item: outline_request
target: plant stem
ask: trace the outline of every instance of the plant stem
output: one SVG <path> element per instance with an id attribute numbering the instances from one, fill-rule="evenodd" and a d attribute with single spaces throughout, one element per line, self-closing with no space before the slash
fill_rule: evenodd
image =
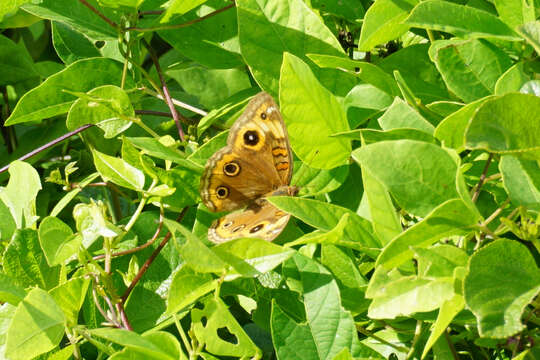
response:
<path id="1" fill-rule="evenodd" d="M 459 360 L 459 357 L 457 353 L 448 333 L 448 329 L 447 328 L 444 332 L 445 339 L 449 347 L 453 357 L 455 360 Z"/>
<path id="2" fill-rule="evenodd" d="M 510 198 L 507 198 L 488 218 L 480 225 L 483 227 L 487 227 L 487 225 L 497 217 L 509 203 L 510 202 Z"/>
<path id="3" fill-rule="evenodd" d="M 163 207 L 160 207 L 160 212 L 159 223 L 157 228 L 154 234 L 151 239 L 144 244 L 131 249 L 111 254 L 112 257 L 117 257 L 134 253 L 144 249 L 153 244 L 158 237 L 161 231 L 163 224 Z M 102 259 L 106 256 L 104 255 L 98 255 L 93 257 L 94 260 L 98 260 Z"/>
<path id="4" fill-rule="evenodd" d="M 137 208 L 132 216 L 129 221 L 123 229 L 127 232 L 132 228 L 142 211 L 145 205 L 148 198 L 148 195 L 143 195 L 139 204 Z M 156 180 L 155 178 L 149 187 L 148 192 L 149 192 L 154 188 L 157 183 L 157 178 Z"/>
<path id="5" fill-rule="evenodd" d="M 481 187 L 485 181 L 487 172 L 488 170 L 494 155 L 490 153 L 485 165 L 485 166 L 481 175 L 478 183 L 476 187 L 472 196 L 472 202 L 476 202 L 479 196 Z"/>
<path id="6" fill-rule="evenodd" d="M 46 144 L 41 146 L 26 154 L 17 159 L 23 161 L 45 150 L 46 150 L 55 145 L 70 137 L 83 131 L 90 127 L 94 126 L 94 124 L 89 124 L 81 126 L 77 129 L 63 135 L 51 141 Z M 0 173 L 4 172 L 9 169 L 10 164 L 8 164 L 1 168 L 0 169 Z"/>
<path id="7" fill-rule="evenodd" d="M 391 347 L 395 349 L 400 352 L 407 352 L 408 349 L 400 346 L 398 346 L 381 338 L 374 334 L 370 331 L 362 327 L 357 325 L 356 327 L 357 331 L 364 335 L 373 339 L 383 344 Z"/>
<path id="8" fill-rule="evenodd" d="M 419 340 L 422 330 L 422 322 L 421 320 L 417 320 L 417 322 L 415 330 L 415 335 L 410 349 L 407 355 L 406 359 L 410 359 L 414 353 L 416 349 L 416 346 Z"/>
<path id="9" fill-rule="evenodd" d="M 102 19 L 106 22 L 112 27 L 116 29 L 118 29 L 118 25 L 113 21 L 111 20 L 90 4 L 85 0 L 79 0 L 79 1 Z"/>
<path id="10" fill-rule="evenodd" d="M 172 235 L 170 230 L 166 235 L 162 241 L 158 246 L 152 253 L 143 265 L 124 293 L 121 297 L 121 302 L 125 303 L 131 292 L 155 259 L 162 249 L 167 243 Z M 181 212 L 176 221 L 179 222 L 183 219 L 189 207 L 185 207 Z"/>
<path id="11" fill-rule="evenodd" d="M 162 137 L 154 131 L 143 122 L 140 118 L 137 118 L 133 117 L 135 118 L 130 118 L 131 121 L 143 129 L 150 134 L 154 138 L 159 140 Z"/>
<path id="12" fill-rule="evenodd" d="M 176 327 L 187 350 L 190 355 L 194 352 L 189 341 L 182 327 L 178 318 L 177 314 L 174 314 L 173 317 Z"/>
<path id="13" fill-rule="evenodd" d="M 206 15 L 196 19 L 189 21 L 185 23 L 173 25 L 167 25 L 148 28 L 130 27 L 126 28 L 126 30 L 133 31 L 146 32 L 164 30 L 172 30 L 186 27 L 207 19 L 214 16 L 235 6 L 235 4 L 231 4 L 224 7 Z"/>
<path id="14" fill-rule="evenodd" d="M 178 132 L 180 140 L 184 141 L 185 136 L 182 127 L 180 123 L 180 115 L 176 109 L 172 100 L 165 80 L 157 56 L 154 51 L 145 39 L 142 39 L 142 43 L 147 49 L 154 64 L 157 73 L 159 77 L 162 88 L 163 95 L 170 110 L 176 125 Z M 182 120 L 186 123 L 185 119 Z"/>
<path id="15" fill-rule="evenodd" d="M 172 97 L 172 102 L 177 106 L 181 107 L 196 113 L 202 116 L 206 116 L 208 113 L 205 111 L 197 108 L 173 98 Z M 148 94 L 156 97 L 159 99 L 164 100 L 164 98 L 160 93 L 156 92 L 153 91 L 147 88 L 142 89 Z"/>

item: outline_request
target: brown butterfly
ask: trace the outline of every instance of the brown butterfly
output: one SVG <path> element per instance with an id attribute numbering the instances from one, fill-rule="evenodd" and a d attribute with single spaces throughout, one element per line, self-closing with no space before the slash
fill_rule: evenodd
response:
<path id="1" fill-rule="evenodd" d="M 293 168 L 293 159 L 287 132 L 277 105 L 269 94 L 261 92 L 249 102 L 244 112 L 236 121 L 230 130 L 226 146 L 217 152 L 208 160 L 201 180 L 200 191 L 203 202 L 210 211 L 216 212 L 234 210 L 246 207 L 244 210 L 233 212 L 215 221 L 208 231 L 208 239 L 216 244 L 242 237 L 252 237 L 272 241 L 285 227 L 289 219 L 290 215 L 280 210 L 268 202 L 264 197 L 278 195 L 297 195 L 298 189 L 294 186 L 289 186 Z"/>

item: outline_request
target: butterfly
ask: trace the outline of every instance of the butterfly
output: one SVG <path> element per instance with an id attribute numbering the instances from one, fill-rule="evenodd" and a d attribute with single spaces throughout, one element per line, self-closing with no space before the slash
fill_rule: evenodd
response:
<path id="1" fill-rule="evenodd" d="M 226 146 L 218 151 L 208 160 L 201 178 L 200 189 L 201 198 L 206 207 L 213 212 L 237 210 L 245 207 L 245 209 L 228 214 L 214 221 L 208 231 L 208 239 L 216 244 L 242 237 L 260 238 L 270 242 L 279 235 L 288 222 L 290 215 L 277 208 L 266 200 L 267 196 L 286 195 L 295 196 L 299 188 L 290 185 L 293 168 L 293 158 L 286 128 L 276 103 L 269 94 L 262 92 L 252 98 L 243 113 L 231 127 Z"/>

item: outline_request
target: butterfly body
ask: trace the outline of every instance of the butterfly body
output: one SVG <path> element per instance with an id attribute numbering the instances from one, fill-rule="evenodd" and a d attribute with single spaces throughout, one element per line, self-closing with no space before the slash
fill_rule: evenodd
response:
<path id="1" fill-rule="evenodd" d="M 208 231 L 209 240 L 218 243 L 241 237 L 257 237 L 271 241 L 281 232 L 289 220 L 289 216 L 269 203 L 264 197 L 282 195 L 296 195 L 297 188 L 289 185 L 292 174 L 292 155 L 286 129 L 276 104 L 269 94 L 262 92 L 255 96 L 249 103 L 243 114 L 239 117 L 231 128 L 226 146 L 217 152 L 208 160 L 201 181 L 200 191 L 203 202 L 209 210 L 215 212 L 235 210 L 246 207 L 245 210 L 231 213 L 217 220 Z"/>

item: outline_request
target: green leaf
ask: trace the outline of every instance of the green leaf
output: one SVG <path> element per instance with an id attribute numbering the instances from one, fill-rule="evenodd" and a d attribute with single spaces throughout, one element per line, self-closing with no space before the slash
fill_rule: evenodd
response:
<path id="1" fill-rule="evenodd" d="M 85 299 L 90 282 L 90 278 L 75 277 L 77 278 L 72 278 L 66 282 L 50 290 L 49 293 L 56 302 L 56 303 L 62 310 L 69 326 L 75 326 L 78 322 L 78 315 Z"/>
<path id="2" fill-rule="evenodd" d="M 353 152 L 353 159 L 368 170 L 372 175 L 388 189 L 400 206 L 410 213 L 423 217 L 446 200 L 459 197 L 456 188 L 457 163 L 455 158 L 447 151 L 433 144 L 409 140 L 400 140 L 396 141 L 388 141 L 371 144 L 360 148 Z"/>
<path id="3" fill-rule="evenodd" d="M 452 39 L 450 40 L 439 40 L 434 42 L 430 48 L 429 53 L 430 57 L 437 67 L 449 89 L 466 102 L 471 102 L 480 98 L 494 93 L 496 83 L 500 76 L 512 65 L 511 60 L 508 55 L 499 48 L 486 41 L 481 39 L 463 40 Z M 486 59 L 491 59 L 487 63 Z"/>
<path id="4" fill-rule="evenodd" d="M 428 104 L 434 101 L 448 100 L 449 97 L 448 90 L 442 80 L 439 72 L 429 57 L 428 52 L 429 44 L 415 44 L 401 49 L 382 59 L 377 65 L 389 74 L 393 74 L 397 69 L 409 88 L 423 103 Z M 418 69 L 423 69 L 419 73 Z"/>
<path id="5" fill-rule="evenodd" d="M 243 90 L 251 87 L 249 78 L 245 71 L 238 69 L 210 69 L 197 65 L 193 65 L 188 67 L 182 66 L 168 68 L 166 74 L 178 82 L 187 93 L 197 96 L 199 103 L 209 109 L 215 108 L 216 106 L 220 105 L 231 96 Z"/>
<path id="6" fill-rule="evenodd" d="M 220 244 L 212 248 L 212 249 L 220 258 L 233 266 L 234 271 L 229 271 L 227 279 L 231 279 L 237 273 L 244 276 L 250 276 L 259 275 L 270 271 L 293 255 L 294 251 L 261 239 L 253 238 L 242 238 Z M 239 269 L 234 266 L 240 259 L 250 265 L 256 272 L 244 273 Z"/>
<path id="7" fill-rule="evenodd" d="M 174 0 L 167 2 L 167 8 L 165 12 L 162 17 L 162 22 L 168 22 L 172 16 L 177 15 L 182 15 L 188 12 L 202 4 L 208 0 Z"/>
<path id="8" fill-rule="evenodd" d="M 78 60 L 93 57 L 99 57 L 100 53 L 92 43 L 84 36 L 80 33 L 74 30 L 69 26 L 63 23 L 53 21 L 51 25 L 53 46 L 61 60 L 66 64 L 70 64 Z"/>
<path id="9" fill-rule="evenodd" d="M 12 217 L 15 221 L 17 228 L 31 227 L 36 220 L 35 200 L 39 191 L 42 189 L 40 178 L 38 172 L 28 163 L 17 160 L 11 163 L 9 169 L 10 178 L 7 186 L 0 191 L 0 200 L 8 207 Z"/>
<path id="10" fill-rule="evenodd" d="M 377 265 L 383 265 L 387 270 L 397 266 L 412 258 L 414 253 L 410 246 L 419 247 L 428 247 L 443 238 L 455 235 L 464 235 L 470 232 L 472 227 L 479 221 L 479 215 L 468 207 L 461 199 L 453 199 L 445 202 L 438 206 L 421 221 L 409 228 L 391 241 L 383 250 L 377 260 Z"/>
<path id="11" fill-rule="evenodd" d="M 238 0 L 237 5 L 239 38 L 242 55 L 255 79 L 262 89 L 274 96 L 278 94 L 278 82 L 283 56 L 285 52 L 301 57 L 304 61 L 308 60 L 305 54 L 310 53 L 333 55 L 338 56 L 343 55 L 343 50 L 332 33 L 325 25 L 319 17 L 300 0 L 295 0 L 275 2 L 268 0 Z"/>
<path id="12" fill-rule="evenodd" d="M 311 0 L 311 8 L 318 9 L 325 13 L 330 13 L 346 19 L 352 21 L 363 18 L 364 12 L 365 14 L 364 6 L 360 0 L 354 0 L 343 2 L 339 0 Z"/>
<path id="13" fill-rule="evenodd" d="M 308 194 L 311 195 L 324 194 L 339 188 L 345 181 L 349 173 L 349 167 L 345 165 L 328 170 L 312 168 L 306 164 L 298 161 L 295 165 L 296 170 L 291 180 L 291 184 L 300 187 L 299 196 Z M 300 166 L 296 166 L 299 162 Z"/>
<path id="14" fill-rule="evenodd" d="M 402 228 L 398 214 L 393 204 L 388 191 L 381 182 L 376 179 L 364 166 L 362 169 L 362 180 L 364 187 L 364 195 L 367 200 L 370 214 L 374 231 L 381 243 L 385 245 L 392 239 L 402 232 Z"/>
<path id="15" fill-rule="evenodd" d="M 328 137 L 329 134 L 348 130 L 348 125 L 342 106 L 332 94 L 320 85 L 308 66 L 303 61 L 291 54 L 284 53 L 280 82 L 280 97 L 281 111 L 284 118 L 294 151 L 303 162 L 309 163 L 311 167 L 329 169 L 345 164 L 350 155 L 351 148 L 348 140 Z"/>
<path id="16" fill-rule="evenodd" d="M 114 60 L 103 58 L 92 58 L 77 61 L 67 67 L 63 70 L 51 76 L 37 87 L 24 94 L 17 104 L 11 115 L 6 121 L 5 125 L 7 126 L 30 121 L 36 121 L 66 113 L 77 97 L 61 90 L 67 90 L 73 92 L 86 92 L 99 86 L 110 84 L 121 85 L 122 65 Z M 134 83 L 131 77 L 127 77 L 124 89 L 130 89 L 134 87 Z M 81 74 L 91 74 L 91 76 L 81 76 Z M 80 2 L 76 2 L 78 7 Z"/>
<path id="17" fill-rule="evenodd" d="M 383 130 L 390 130 L 400 128 L 408 128 L 423 131 L 429 134 L 433 134 L 435 128 L 431 124 L 416 111 L 408 105 L 405 101 L 398 97 L 397 96 L 392 104 L 378 120 L 379 124 Z"/>
<path id="18" fill-rule="evenodd" d="M 503 155 L 499 164 L 499 169 L 502 175 L 504 186 L 513 204 L 523 206 L 532 210 L 540 211 L 540 167 L 537 161 L 525 160 L 509 155 Z"/>
<path id="19" fill-rule="evenodd" d="M 519 27 L 517 31 L 535 50 L 540 55 L 540 21 L 533 21 L 525 24 Z"/>
<path id="20" fill-rule="evenodd" d="M 167 313 L 172 314 L 176 313 L 195 302 L 208 293 L 216 289 L 218 285 L 218 280 L 214 278 L 209 274 L 198 273 L 188 266 L 182 266 L 174 275 L 171 283 L 167 301 Z"/>
<path id="21" fill-rule="evenodd" d="M 49 265 L 51 266 L 63 264 L 68 258 L 77 253 L 80 242 L 80 240 L 73 238 L 73 232 L 70 227 L 61 220 L 55 217 L 49 216 L 42 220 L 38 230 L 39 242 Z"/>
<path id="22" fill-rule="evenodd" d="M 530 80 L 530 76 L 524 71 L 524 62 L 519 62 L 508 69 L 497 81 L 495 87 L 495 95 L 503 95 L 507 93 L 514 92 L 519 92 L 522 87 L 526 82 Z"/>
<path id="23" fill-rule="evenodd" d="M 70 191 L 64 195 L 51 211 L 50 216 L 56 216 L 68 205 L 70 201 L 74 199 L 82 190 L 85 187 L 97 178 L 100 175 L 96 172 L 92 173 L 85 178 L 80 181 L 78 187 Z"/>
<path id="24" fill-rule="evenodd" d="M 160 347 L 159 344 L 154 344 L 154 342 L 149 339 L 136 333 L 135 332 L 121 329 L 105 328 L 99 328 L 97 329 L 93 329 L 89 331 L 91 335 L 102 338 L 130 349 L 147 356 L 147 358 L 165 360 L 171 360 L 175 359 L 172 353 L 169 353 L 167 348 Z"/>
<path id="25" fill-rule="evenodd" d="M 420 2 L 412 11 L 410 15 L 405 21 L 407 25 L 428 29 L 442 31 L 453 34 L 457 36 L 463 36 L 479 38 L 496 38 L 506 40 L 515 41 L 520 40 L 511 29 L 497 17 L 489 13 L 470 6 L 464 6 L 440 0 L 429 0 Z"/>
<path id="26" fill-rule="evenodd" d="M 317 345 L 314 340 L 309 324 L 298 323 L 286 314 L 273 299 L 272 301 L 271 322 L 272 339 L 276 352 L 277 359 L 289 359 L 304 358 L 315 359 L 320 358 L 317 349 Z"/>
<path id="27" fill-rule="evenodd" d="M 392 104 L 393 98 L 385 92 L 369 84 L 361 84 L 356 86 L 348 93 L 343 102 L 350 128 L 355 128 Z"/>
<path id="28" fill-rule="evenodd" d="M 67 116 L 66 125 L 69 130 L 74 130 L 86 124 L 96 124 L 104 133 L 104 137 L 108 139 L 116 137 L 131 126 L 131 119 L 135 116 L 135 112 L 128 96 L 125 91 L 118 87 L 113 85 L 105 85 L 93 89 L 86 94 L 81 96 L 74 102 L 69 111 Z"/>
<path id="29" fill-rule="evenodd" d="M 362 218 L 355 213 L 345 208 L 331 204 L 310 199 L 281 196 L 277 196 L 268 198 L 270 202 L 286 212 L 291 214 L 308 224 L 318 229 L 325 231 L 329 231 L 336 227 L 338 223 L 346 213 L 349 216 L 348 223 L 344 230 L 344 237 L 343 242 L 356 249 L 364 251 L 373 256 L 376 252 L 375 249 L 380 249 L 381 243 L 373 236 L 371 225 L 368 221 Z"/>
<path id="30" fill-rule="evenodd" d="M 353 315 L 364 312 L 367 308 L 369 301 L 364 296 L 364 292 L 367 282 L 361 274 L 356 265 L 353 256 L 348 252 L 338 246 L 328 244 L 324 244 L 321 248 L 321 264 L 331 271 L 339 287 L 342 303 L 344 308 L 352 312 Z"/>
<path id="31" fill-rule="evenodd" d="M 0 34 L 0 86 L 4 86 L 10 84 L 14 84 L 31 79 L 38 79 L 39 75 L 36 70 L 32 59 L 22 44 L 17 45 L 10 39 Z"/>
<path id="32" fill-rule="evenodd" d="M 68 7 L 63 1 L 53 0 L 40 0 L 39 4 L 25 4 L 22 8 L 26 11 L 39 17 L 64 23 L 83 34 L 94 40 L 116 40 L 118 35 L 116 30 L 104 21 L 101 17 L 97 16 L 91 9 L 80 2 L 75 2 Z M 120 19 L 120 14 L 116 13 L 111 10 L 100 7 L 95 0 L 86 0 L 93 8 L 99 8 L 101 13 L 111 20 L 118 22 Z"/>
<path id="33" fill-rule="evenodd" d="M 17 305 L 27 295 L 24 289 L 18 286 L 15 280 L 4 274 L 0 273 L 0 301 L 8 303 L 12 305 Z"/>
<path id="34" fill-rule="evenodd" d="M 6 274 L 16 281 L 17 284 L 23 287 L 38 286 L 44 289 L 49 289 L 57 285 L 59 280 L 60 266 L 50 267 L 47 262 L 39 243 L 36 231 L 31 229 L 24 229 L 16 231 L 3 256 L 3 266 Z"/>
<path id="35" fill-rule="evenodd" d="M 500 338 L 505 338 L 516 334 L 524 329 L 521 319 L 522 313 L 525 308 L 534 298 L 540 290 L 540 271 L 533 256 L 525 246 L 514 240 L 500 239 L 483 247 L 472 256 L 468 266 L 469 271 L 464 282 L 464 295 L 466 304 L 470 308 L 477 318 L 479 335 L 483 337 Z"/>
<path id="36" fill-rule="evenodd" d="M 371 51 L 377 45 L 383 44 L 389 41 L 396 39 L 408 31 L 409 25 L 402 22 L 408 16 L 409 12 L 418 2 L 418 0 L 406 0 L 402 1 L 396 0 L 378 0 L 369 7 L 365 15 L 358 46 L 360 51 Z"/>
<path id="37" fill-rule="evenodd" d="M 159 331 L 144 333 L 141 338 L 160 349 L 161 352 L 157 354 L 153 354 L 144 349 L 142 351 L 136 346 L 128 346 L 121 351 L 114 354 L 108 359 L 113 360 L 141 360 L 150 359 L 154 360 L 169 359 L 176 359 L 187 360 L 176 337 L 170 333 Z M 166 359 L 163 354 L 167 354 Z"/>
<path id="38" fill-rule="evenodd" d="M 0 239 L 5 241 L 9 240 L 16 229 L 17 226 L 8 206 L 1 200 L 1 194 L 0 196 L 0 217 L 3 221 L 0 221 Z"/>
<path id="39" fill-rule="evenodd" d="M 336 282 L 328 271 L 320 264 L 300 254 L 297 254 L 286 263 L 283 270 L 291 287 L 298 289 L 303 297 L 307 320 L 311 333 L 305 338 L 299 338 L 295 342 L 309 341 L 315 343 L 319 359 L 331 359 L 344 348 L 348 348 L 353 356 L 371 355 L 371 351 L 359 343 L 352 315 L 342 307 L 340 297 L 339 289 Z M 273 338 L 283 343 L 282 339 L 276 339 L 278 336 L 282 338 L 285 336 L 282 329 L 277 329 L 273 325 Z M 285 349 L 290 353 L 290 349 Z"/>
<path id="40" fill-rule="evenodd" d="M 468 104 L 457 111 L 447 116 L 444 120 L 440 122 L 435 131 L 434 136 L 441 141 L 444 146 L 452 148 L 459 152 L 465 151 L 465 132 L 470 121 L 479 107 L 489 100 L 494 98 L 492 96 L 488 96 Z"/>
<path id="41" fill-rule="evenodd" d="M 310 59 L 321 68 L 335 68 L 354 75 L 358 77 L 363 81 L 374 86 L 390 95 L 399 95 L 399 90 L 394 79 L 387 73 L 374 64 L 361 61 L 356 61 L 344 56 L 339 57 L 337 56 L 317 54 L 307 54 L 308 58 Z"/>
<path id="42" fill-rule="evenodd" d="M 92 152 L 96 169 L 105 181 L 110 181 L 120 186 L 132 189 L 138 191 L 142 191 L 144 187 L 145 177 L 142 171 L 130 165 L 122 159 L 110 156 L 102 153 L 94 149 Z"/>
<path id="43" fill-rule="evenodd" d="M 16 1 L 2 2 L 0 5 L 0 21 L 3 21 L 4 18 L 17 11 L 18 7 L 24 4 L 31 1 L 29 0 L 14 0 Z"/>
<path id="44" fill-rule="evenodd" d="M 63 336 L 65 323 L 65 319 L 63 313 L 54 300 L 48 293 L 41 289 L 36 288 L 31 290 L 25 298 L 18 305 L 7 333 L 6 349 L 5 355 L 11 359 L 29 359 L 54 349 L 60 342 Z"/>
<path id="45" fill-rule="evenodd" d="M 439 310 L 438 316 L 436 321 L 433 326 L 429 337 L 425 344 L 424 349 L 422 355 L 422 360 L 426 356 L 429 351 L 442 334 L 444 334 L 451 322 L 458 313 L 463 309 L 465 304 L 464 300 L 462 296 L 456 294 L 453 298 L 448 300 L 443 303 Z"/>
<path id="46" fill-rule="evenodd" d="M 540 98 L 535 95 L 511 93 L 485 102 L 476 112 L 469 124 L 465 134 L 467 149 L 483 149 L 487 151 L 502 154 L 515 153 L 530 159 L 540 159 L 540 119 L 536 116 L 540 111 Z"/>
<path id="47" fill-rule="evenodd" d="M 192 330 L 200 345 L 213 354 L 223 356 L 246 357 L 261 357 L 261 350 L 257 347 L 231 314 L 226 304 L 220 298 L 212 297 L 208 297 L 204 300 L 202 309 L 194 308 L 191 312 L 192 326 Z M 225 328 L 226 332 L 221 329 Z"/>
<path id="48" fill-rule="evenodd" d="M 238 33 L 237 15 L 234 7 L 211 17 L 184 27 L 157 31 L 157 34 L 167 42 L 181 54 L 201 64 L 214 69 L 228 69 L 244 65 L 240 52 Z M 232 4 L 227 0 L 209 0 L 197 9 L 182 16 L 175 16 L 173 20 L 166 22 L 168 27 L 193 21 Z"/>
<path id="49" fill-rule="evenodd" d="M 170 187 L 175 189 L 173 194 L 162 199 L 164 203 L 173 207 L 178 210 L 182 209 L 183 207 L 192 205 L 198 202 L 200 198 L 199 192 L 198 190 L 200 182 L 200 173 L 180 166 L 167 170 L 165 170 L 157 167 L 153 169 L 159 180 Z"/>
<path id="50" fill-rule="evenodd" d="M 494 0 L 494 4 L 501 20 L 505 22 L 508 26 L 514 29 L 518 26 L 535 20 L 534 2 L 530 2 L 522 0 Z"/>
<path id="51" fill-rule="evenodd" d="M 88 248 L 99 236 L 108 237 L 114 237 L 120 234 L 121 230 L 111 223 L 106 218 L 106 206 L 100 201 L 96 202 L 92 201 L 89 204 L 83 203 L 76 204 L 73 209 L 73 217 L 76 223 L 76 227 L 82 238 L 82 243 L 85 248 Z"/>
<path id="52" fill-rule="evenodd" d="M 393 319 L 399 316 L 409 316 L 415 313 L 432 311 L 440 307 L 446 301 L 452 298 L 454 294 L 453 280 L 448 278 L 429 279 L 413 276 L 404 276 L 385 284 L 385 288 L 384 295 L 375 297 L 369 307 L 368 312 L 368 317 L 376 319 Z"/>

